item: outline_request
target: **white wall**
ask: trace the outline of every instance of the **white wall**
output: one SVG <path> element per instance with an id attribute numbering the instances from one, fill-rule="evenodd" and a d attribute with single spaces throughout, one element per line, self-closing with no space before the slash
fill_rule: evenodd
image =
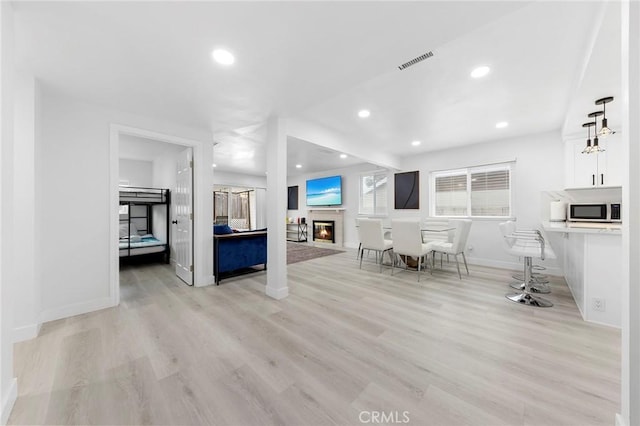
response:
<path id="1" fill-rule="evenodd" d="M 124 159 L 119 159 L 119 177 L 121 183 L 132 186 L 147 187 L 153 187 L 153 166 L 152 161 L 148 161 Z"/>
<path id="2" fill-rule="evenodd" d="M 640 221 L 636 218 L 640 218 L 640 170 L 637 166 L 640 162 L 640 125 L 638 121 L 640 114 L 640 2 L 623 2 L 622 7 L 622 57 L 623 129 L 623 149 L 625 161 L 623 191 L 623 214 L 625 218 L 635 218 L 635 220 L 623 220 L 623 268 L 622 301 L 621 376 L 621 410 L 614 423 L 618 426 L 640 425 L 640 261 Z"/>
<path id="3" fill-rule="evenodd" d="M 117 124 L 202 141 L 202 157 L 212 158 L 211 134 L 205 130 L 201 131 L 149 118 L 112 110 L 62 97 L 54 93 L 43 91 L 42 140 L 36 144 L 36 155 L 42 160 L 38 164 L 36 184 L 41 186 L 39 208 L 36 214 L 36 224 L 41 228 L 36 238 L 37 253 L 36 262 L 40 263 L 42 274 L 38 279 L 47 283 L 42 292 L 43 320 L 51 320 L 113 305 L 110 289 L 111 279 L 110 248 L 117 233 L 113 230 L 111 204 L 112 191 L 110 178 L 111 166 L 110 125 Z M 212 280 L 212 242 L 209 223 L 208 233 L 196 228 L 195 234 L 200 258 L 196 258 L 196 281 Z M 202 187 L 212 187 L 211 169 L 205 170 L 196 159 L 197 171 L 203 175 L 196 178 Z M 200 209 L 211 209 L 211 196 L 207 197 L 208 191 L 203 191 L 195 215 L 205 216 Z"/>
<path id="4" fill-rule="evenodd" d="M 5 424 L 15 401 L 17 394 L 17 383 L 13 376 L 13 300 L 14 290 L 17 286 L 17 275 L 14 267 L 13 228 L 13 174 L 14 170 L 13 161 L 14 135 L 13 136 L 14 107 L 13 88 L 14 84 L 13 39 L 13 12 L 11 2 L 0 2 L 0 136 L 1 140 L 0 153 L 0 293 L 0 424 Z"/>

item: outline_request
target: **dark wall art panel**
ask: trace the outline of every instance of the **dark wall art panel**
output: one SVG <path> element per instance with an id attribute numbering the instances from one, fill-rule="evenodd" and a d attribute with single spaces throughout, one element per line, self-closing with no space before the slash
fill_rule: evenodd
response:
<path id="1" fill-rule="evenodd" d="M 290 210 L 298 210 L 298 186 L 291 186 L 289 187 L 288 188 L 288 205 L 287 209 Z"/>
<path id="2" fill-rule="evenodd" d="M 394 200 L 395 198 L 395 209 L 419 209 L 419 171 L 414 171 L 412 172 L 396 173 L 394 177 L 395 189 Z"/>

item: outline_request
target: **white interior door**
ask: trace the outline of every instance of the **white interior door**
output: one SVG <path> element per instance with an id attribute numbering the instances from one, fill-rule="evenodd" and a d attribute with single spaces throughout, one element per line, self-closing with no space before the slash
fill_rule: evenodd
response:
<path id="1" fill-rule="evenodd" d="M 193 175 L 192 149 L 188 148 L 180 153 L 177 159 L 176 191 L 173 195 L 172 200 L 175 210 L 174 224 L 175 228 L 174 241 L 176 275 L 189 285 L 193 285 L 193 199 L 192 195 Z"/>

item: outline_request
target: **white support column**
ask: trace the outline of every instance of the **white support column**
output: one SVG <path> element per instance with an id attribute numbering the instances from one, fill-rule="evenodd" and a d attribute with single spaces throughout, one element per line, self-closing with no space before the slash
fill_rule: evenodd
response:
<path id="1" fill-rule="evenodd" d="M 267 259 L 267 277 L 266 294 L 275 299 L 281 299 L 288 296 L 286 254 L 286 231 L 285 222 L 287 203 L 287 156 L 286 121 L 276 116 L 268 118 L 267 125 L 267 224 L 268 230 Z"/>
<path id="2" fill-rule="evenodd" d="M 13 177 L 14 199 L 13 251 L 21 254 L 14 259 L 14 266 L 20 273 L 20 285 L 15 289 L 14 298 L 14 337 L 16 342 L 31 339 L 37 337 L 41 325 L 40 318 L 40 289 L 36 277 L 37 264 L 35 260 L 36 256 L 35 241 L 35 148 L 36 126 L 36 83 L 33 75 L 23 69 L 16 73 L 14 97 L 15 102 L 14 117 L 14 173 Z"/>
<path id="3" fill-rule="evenodd" d="M 621 394 L 621 412 L 616 418 L 616 426 L 628 426 L 640 424 L 640 262 L 640 207 L 640 170 L 637 166 L 640 162 L 640 124 L 638 120 L 640 113 L 640 4 L 636 1 L 624 1 L 621 8 L 622 30 L 622 61 L 623 127 L 622 138 L 624 157 L 628 163 L 625 168 L 626 175 L 623 186 L 623 278 L 622 301 Z"/>

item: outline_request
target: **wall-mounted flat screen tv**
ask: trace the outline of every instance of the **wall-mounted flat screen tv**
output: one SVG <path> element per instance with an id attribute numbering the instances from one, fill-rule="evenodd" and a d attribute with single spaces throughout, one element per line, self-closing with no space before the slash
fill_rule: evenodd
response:
<path id="1" fill-rule="evenodd" d="M 342 204 L 342 180 L 341 176 L 332 176 L 329 177 L 314 179 L 306 181 L 306 202 L 307 206 L 336 206 Z"/>

